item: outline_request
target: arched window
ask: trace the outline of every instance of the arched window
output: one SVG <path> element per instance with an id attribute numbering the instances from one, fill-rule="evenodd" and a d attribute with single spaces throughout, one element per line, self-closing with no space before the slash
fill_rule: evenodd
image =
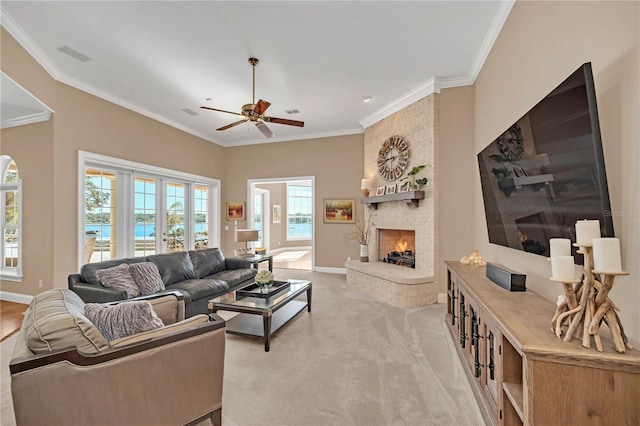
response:
<path id="1" fill-rule="evenodd" d="M 5 280 L 21 281 L 22 277 L 22 273 L 21 269 L 22 263 L 21 255 L 22 251 L 22 232 L 21 228 L 22 222 L 21 207 L 22 203 L 21 194 L 22 182 L 19 176 L 18 168 L 15 162 L 10 156 L 2 155 L 0 158 L 0 170 L 1 174 L 0 187 L 1 196 L 0 203 L 0 226 L 2 238 L 2 244 L 0 244 L 1 274 L 1 278 Z"/>

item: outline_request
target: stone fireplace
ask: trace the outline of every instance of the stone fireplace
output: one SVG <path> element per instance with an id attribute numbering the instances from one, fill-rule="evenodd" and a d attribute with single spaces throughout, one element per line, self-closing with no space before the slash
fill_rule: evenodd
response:
<path id="1" fill-rule="evenodd" d="M 393 185 L 398 188 L 406 174 L 391 180 L 384 180 L 378 170 L 378 155 L 385 141 L 392 135 L 400 135 L 409 146 L 408 169 L 424 164 L 421 176 L 428 177 L 430 185 L 424 188 L 424 199 L 410 203 L 397 192 L 397 196 L 380 198 L 373 206 L 370 202 L 358 203 L 364 214 L 365 221 L 372 215 L 376 228 L 369 241 L 369 263 L 349 259 L 345 264 L 348 284 L 363 291 L 380 300 L 396 306 L 413 307 L 437 303 L 437 265 L 438 260 L 437 205 L 438 165 L 436 159 L 438 155 L 438 98 L 437 94 L 431 94 L 408 105 L 401 110 L 377 121 L 365 125 L 364 160 L 364 177 L 371 180 L 372 188 L 381 188 Z M 403 246 L 406 239 L 407 250 L 414 252 L 414 268 L 383 262 L 389 253 L 395 251 L 399 241 Z"/>

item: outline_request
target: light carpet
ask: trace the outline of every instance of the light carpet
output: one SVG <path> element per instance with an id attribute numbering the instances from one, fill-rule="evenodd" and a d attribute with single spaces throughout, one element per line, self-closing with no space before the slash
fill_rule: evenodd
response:
<path id="1" fill-rule="evenodd" d="M 303 312 L 280 330 L 272 339 L 270 352 L 265 352 L 261 339 L 227 335 L 223 400 L 223 425 L 258 425 L 483 425 L 481 415 L 444 322 L 445 305 L 438 305 L 416 308 L 399 308 L 390 306 L 348 286 L 344 275 L 327 274 L 304 271 L 275 270 L 276 279 L 303 278 L 313 281 L 312 313 Z M 10 397 L 8 363 L 16 335 L 1 344 L 2 364 L 2 426 L 15 425 Z M 200 426 L 211 425 L 206 420 Z"/>

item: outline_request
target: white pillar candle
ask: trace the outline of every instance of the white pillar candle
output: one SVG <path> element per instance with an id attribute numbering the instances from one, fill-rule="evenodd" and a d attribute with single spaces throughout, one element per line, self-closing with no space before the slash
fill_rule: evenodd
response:
<path id="1" fill-rule="evenodd" d="M 622 272 L 620 242 L 618 238 L 598 238 L 593 240 L 594 270 L 602 272 Z"/>
<path id="2" fill-rule="evenodd" d="M 562 238 L 553 238 L 549 240 L 550 248 L 550 257 L 563 256 L 571 256 L 571 243 L 570 239 Z"/>
<path id="3" fill-rule="evenodd" d="M 584 220 L 576 222 L 576 241 L 577 245 L 582 246 L 590 246 L 593 239 L 601 237 L 599 220 Z"/>
<path id="4" fill-rule="evenodd" d="M 573 280 L 577 277 L 576 276 L 574 264 L 574 260 L 573 256 L 557 256 L 551 258 L 552 272 L 552 278 L 559 280 L 564 280 L 568 281 Z"/>

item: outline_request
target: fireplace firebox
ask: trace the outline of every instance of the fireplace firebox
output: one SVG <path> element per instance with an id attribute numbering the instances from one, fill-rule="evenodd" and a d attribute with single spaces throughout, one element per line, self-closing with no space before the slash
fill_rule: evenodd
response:
<path id="1" fill-rule="evenodd" d="M 415 230 L 391 229 L 378 229 L 378 259 L 384 262 L 408 267 L 415 268 Z"/>

